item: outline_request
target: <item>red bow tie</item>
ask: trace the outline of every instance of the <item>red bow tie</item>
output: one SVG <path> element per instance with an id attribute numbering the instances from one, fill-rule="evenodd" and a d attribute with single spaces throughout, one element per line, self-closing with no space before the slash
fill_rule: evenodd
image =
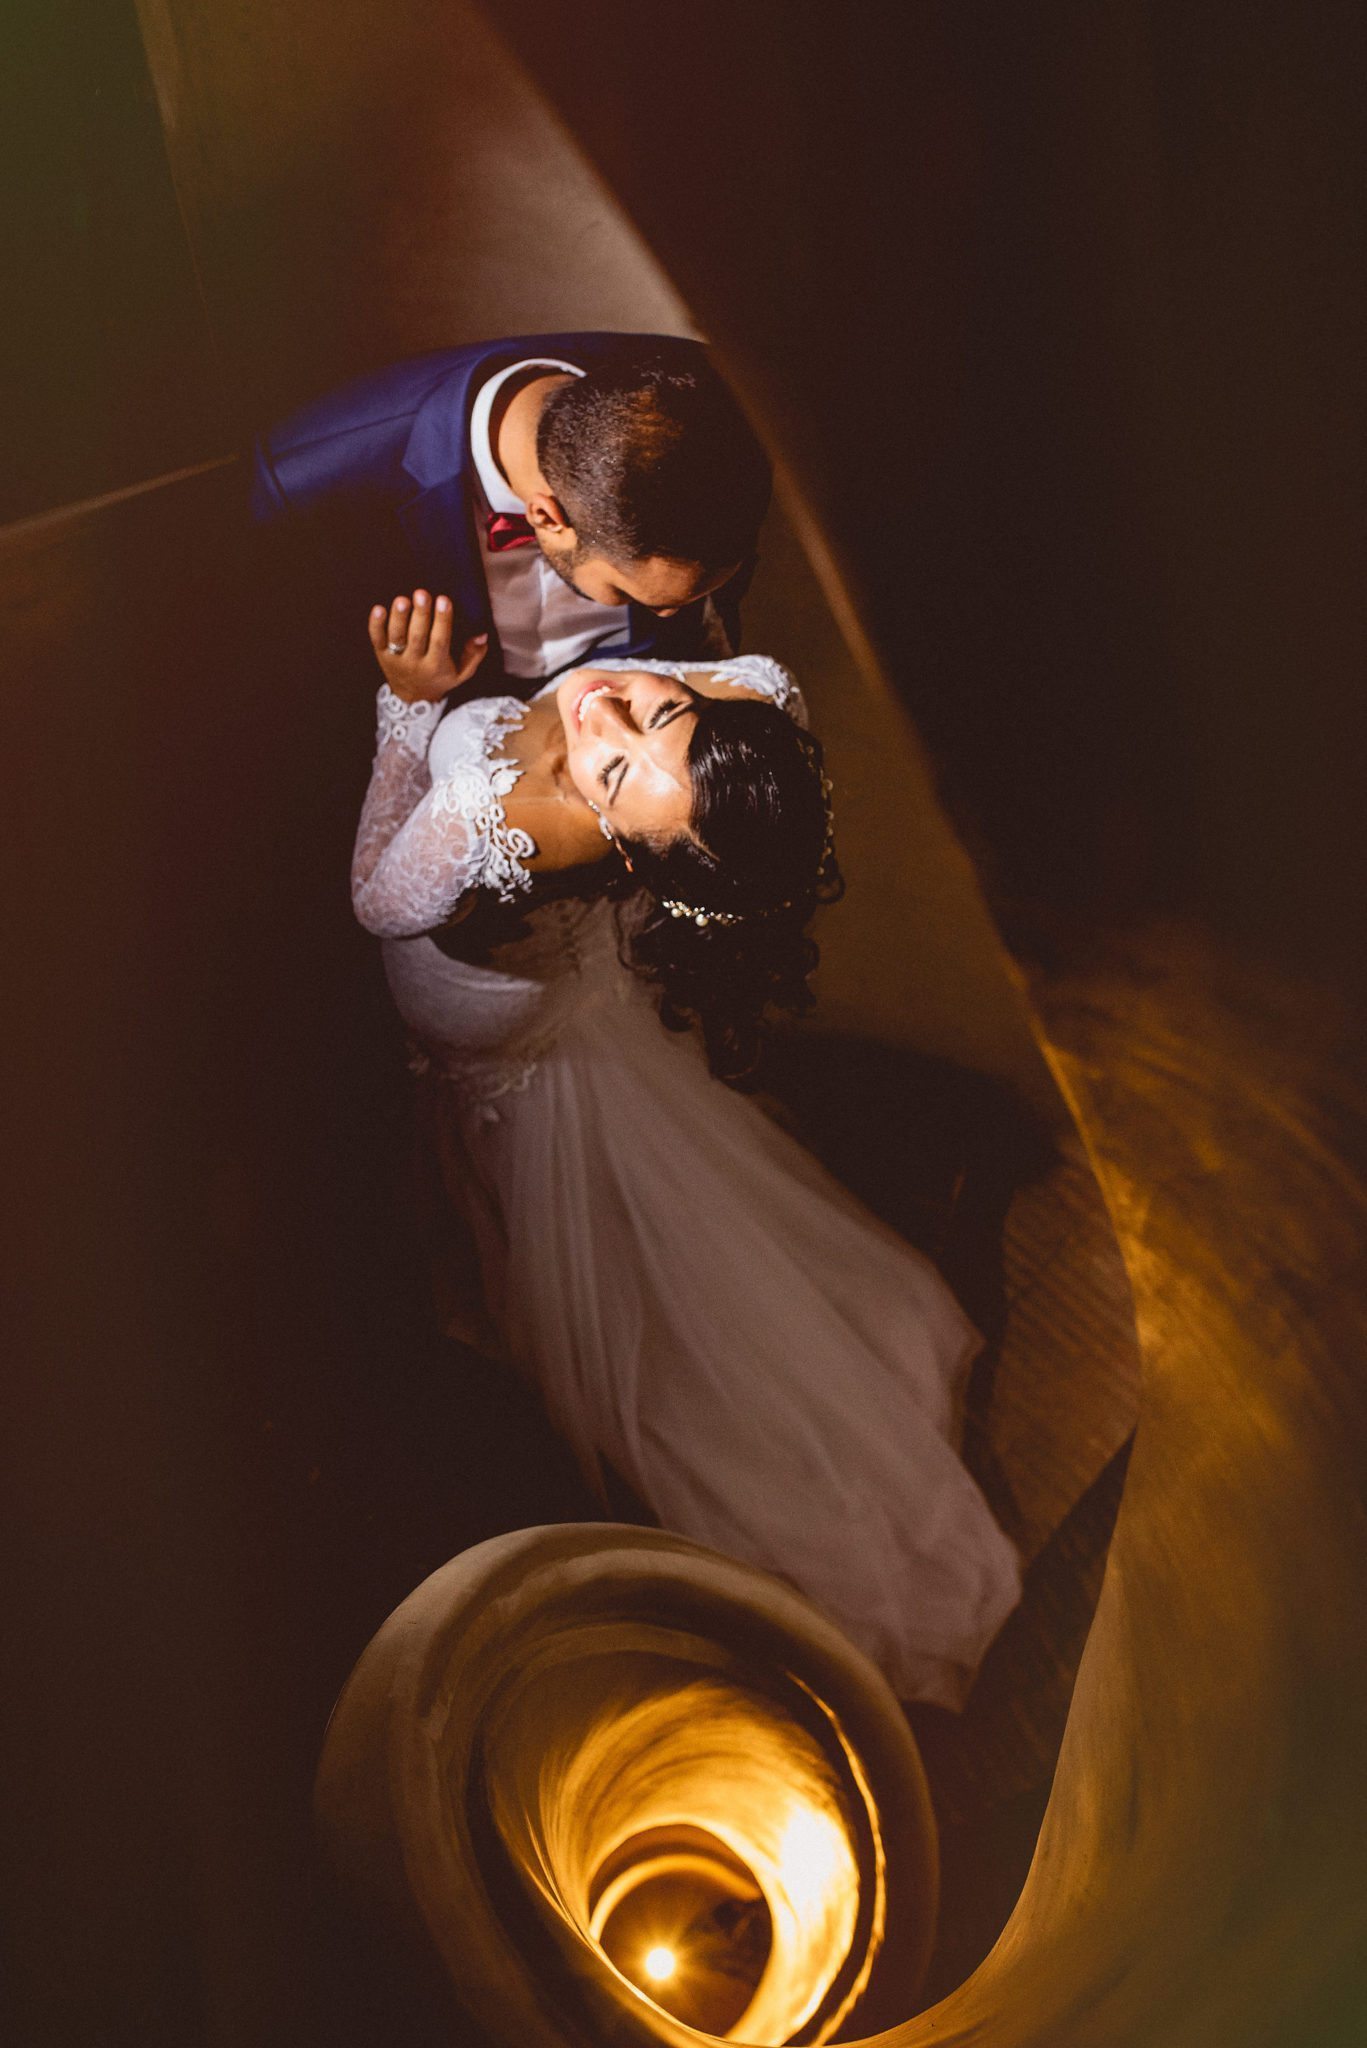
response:
<path id="1" fill-rule="evenodd" d="M 523 515 L 490 512 L 486 516 L 486 541 L 489 552 L 496 553 L 533 543 L 535 539 L 534 529 Z"/>

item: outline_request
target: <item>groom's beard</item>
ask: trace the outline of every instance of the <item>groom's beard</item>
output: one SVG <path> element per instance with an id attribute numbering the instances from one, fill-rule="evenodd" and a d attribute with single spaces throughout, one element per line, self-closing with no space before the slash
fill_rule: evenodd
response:
<path id="1" fill-rule="evenodd" d="M 584 558 L 585 550 L 582 544 L 578 542 L 561 550 L 554 550 L 538 539 L 538 543 L 544 559 L 562 581 L 578 595 L 592 602 L 575 581 L 574 570 Z"/>

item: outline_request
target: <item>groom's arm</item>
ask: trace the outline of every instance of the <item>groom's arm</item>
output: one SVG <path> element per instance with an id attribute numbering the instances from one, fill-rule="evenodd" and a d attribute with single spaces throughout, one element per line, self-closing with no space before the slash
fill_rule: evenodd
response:
<path id="1" fill-rule="evenodd" d="M 344 604 L 349 619 L 421 581 L 443 588 L 449 581 L 449 565 L 443 561 L 416 561 L 400 508 L 414 494 L 415 484 L 402 465 L 419 397 L 431 390 L 440 359 L 426 358 L 419 363 L 400 365 L 333 391 L 265 429 L 254 439 L 249 458 L 250 510 L 267 554 L 321 603 Z"/>
<path id="2" fill-rule="evenodd" d="M 457 347 L 401 360 L 337 385 L 273 422 L 257 438 L 252 453 L 254 510 L 268 522 L 287 512 L 299 514 L 336 497 L 349 498 L 361 494 L 398 500 L 413 495 L 420 483 L 404 469 L 404 453 L 419 413 L 480 350 Z"/>
<path id="3" fill-rule="evenodd" d="M 393 511 L 405 495 L 412 495 L 413 486 L 400 469 L 407 422 L 401 419 L 334 433 L 291 445 L 277 429 L 258 436 L 253 444 L 251 468 L 251 510 L 257 520 L 268 525 L 284 517 L 325 520 Z"/>
<path id="4" fill-rule="evenodd" d="M 346 646 L 354 646 L 354 663 L 359 669 L 365 649 L 359 629 L 368 605 L 389 601 L 418 581 L 410 545 L 398 519 L 394 497 L 365 486 L 367 479 L 343 460 L 334 464 L 318 459 L 341 451 L 315 446 L 307 479 L 288 461 L 276 464 L 268 435 L 261 435 L 250 450 L 249 508 L 261 570 L 308 611 L 316 630 L 329 621 Z"/>

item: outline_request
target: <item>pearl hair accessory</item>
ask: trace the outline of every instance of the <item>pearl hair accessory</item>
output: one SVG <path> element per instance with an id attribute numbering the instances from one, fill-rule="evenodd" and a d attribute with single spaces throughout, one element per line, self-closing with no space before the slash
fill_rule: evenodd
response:
<path id="1" fill-rule="evenodd" d="M 698 928 L 704 928 L 711 924 L 734 926 L 744 922 L 743 914 L 732 913 L 696 908 L 675 900 L 661 899 L 661 907 L 669 912 L 675 918 L 690 918 Z M 777 907 L 781 909 L 791 907 L 785 904 Z"/>

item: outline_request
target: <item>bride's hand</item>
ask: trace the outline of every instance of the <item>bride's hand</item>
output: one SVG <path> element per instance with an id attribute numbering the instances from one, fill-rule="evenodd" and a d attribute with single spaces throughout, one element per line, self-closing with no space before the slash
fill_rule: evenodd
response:
<path id="1" fill-rule="evenodd" d="M 411 599 L 399 595 L 387 610 L 382 604 L 372 608 L 368 620 L 369 638 L 390 689 L 406 702 L 436 701 L 474 676 L 488 649 L 488 634 L 482 634 L 466 641 L 458 657 L 453 659 L 451 648 L 454 614 L 450 598 L 439 594 L 434 603 L 426 589 L 417 589 Z"/>

